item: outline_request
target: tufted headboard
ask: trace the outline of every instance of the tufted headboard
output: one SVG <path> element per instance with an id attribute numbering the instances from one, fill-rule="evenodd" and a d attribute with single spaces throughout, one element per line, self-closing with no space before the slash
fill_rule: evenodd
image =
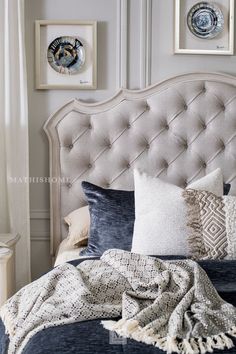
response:
<path id="1" fill-rule="evenodd" d="M 208 73 L 182 75 L 168 80 L 143 90 L 137 91 L 122 90 L 116 96 L 105 102 L 92 104 L 85 104 L 75 99 L 61 108 L 46 121 L 44 128 L 50 143 L 51 209 L 51 252 L 53 256 L 62 239 L 66 237 L 67 231 L 62 218 L 76 208 L 85 205 L 85 201 L 81 186 L 81 181 L 86 180 L 107 188 L 133 190 L 133 167 L 139 168 L 154 176 L 160 176 L 164 179 L 183 187 L 188 183 L 202 176 L 218 167 L 222 167 L 225 182 L 230 182 L 232 186 L 232 194 L 236 194 L 236 78 L 220 74 Z"/>

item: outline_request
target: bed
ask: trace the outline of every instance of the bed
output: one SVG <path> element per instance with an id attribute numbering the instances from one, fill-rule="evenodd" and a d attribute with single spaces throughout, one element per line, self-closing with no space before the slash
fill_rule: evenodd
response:
<path id="1" fill-rule="evenodd" d="M 89 104 L 74 100 L 62 107 L 46 121 L 44 128 L 49 140 L 50 152 L 50 175 L 51 179 L 50 194 L 51 229 L 51 255 L 54 260 L 58 247 L 66 239 L 68 231 L 63 218 L 72 211 L 85 205 L 86 200 L 81 187 L 81 181 L 88 181 L 104 188 L 111 188 L 117 190 L 133 190 L 133 168 L 140 168 L 152 175 L 184 188 L 188 184 L 219 167 L 223 170 L 224 182 L 231 184 L 231 196 L 236 194 L 236 78 L 218 73 L 200 73 L 182 75 L 165 81 L 140 91 L 123 90 L 106 102 Z M 35 335 L 28 343 L 23 352 L 24 354 L 55 353 L 79 353 L 83 354 L 110 353 L 162 353 L 159 349 L 135 341 L 116 338 L 111 343 L 111 334 L 102 327 L 98 319 L 74 324 L 48 328 Z M 236 261 L 231 260 L 223 261 L 199 261 L 223 299 L 236 306 Z M 8 340 L 4 333 L 4 325 L 0 323 L 0 353 L 6 353 Z M 76 265 L 85 259 L 71 260 L 71 264 Z M 224 353 L 236 353 L 235 348 L 224 350 Z M 174 259 L 179 258 L 174 256 L 160 257 L 164 259 Z M 72 252 L 72 259 L 78 257 Z"/>

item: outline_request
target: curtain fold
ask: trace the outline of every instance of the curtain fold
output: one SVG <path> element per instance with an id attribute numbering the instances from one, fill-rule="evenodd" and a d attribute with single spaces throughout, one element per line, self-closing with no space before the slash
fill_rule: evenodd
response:
<path id="1" fill-rule="evenodd" d="M 0 232 L 8 231 L 20 234 L 21 238 L 16 247 L 16 287 L 18 289 L 26 284 L 30 281 L 30 227 L 29 204 L 29 165 L 28 128 L 27 76 L 26 67 L 24 29 L 24 0 L 1 0 L 0 16 L 2 52 L 1 78 L 0 95 L 1 109 L 0 125 L 1 129 L 0 156 L 0 192 L 3 197 L 0 209 Z"/>

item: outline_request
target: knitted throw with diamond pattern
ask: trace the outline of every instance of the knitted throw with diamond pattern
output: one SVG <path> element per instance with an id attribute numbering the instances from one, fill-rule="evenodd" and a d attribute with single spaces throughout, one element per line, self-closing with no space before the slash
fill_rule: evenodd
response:
<path id="1" fill-rule="evenodd" d="M 232 338 L 236 336 L 236 308 L 222 300 L 217 293 L 203 269 L 196 263 L 190 260 L 166 261 L 118 250 L 109 250 L 104 253 L 100 260 L 87 260 L 81 263 L 77 268 L 68 264 L 61 265 L 39 279 L 22 289 L 15 295 L 1 308 L 0 313 L 10 340 L 8 354 L 21 353 L 26 344 L 32 336 L 44 328 L 86 320 L 123 317 L 118 321 L 103 321 L 104 327 L 117 333 L 122 336 L 153 345 L 169 353 L 175 352 L 187 354 L 204 353 L 218 349 L 231 348 L 233 344 Z"/>

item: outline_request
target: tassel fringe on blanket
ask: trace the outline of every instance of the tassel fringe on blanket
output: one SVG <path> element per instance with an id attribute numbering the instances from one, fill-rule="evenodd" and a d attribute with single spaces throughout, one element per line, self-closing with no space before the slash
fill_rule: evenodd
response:
<path id="1" fill-rule="evenodd" d="M 5 309 L 5 307 L 2 307 L 0 310 L 0 317 L 3 322 L 5 326 L 5 330 L 6 334 L 12 337 L 15 335 L 15 329 L 14 322 L 10 315 Z"/>
<path id="2" fill-rule="evenodd" d="M 174 353 L 193 354 L 204 354 L 208 352 L 212 353 L 214 349 L 230 349 L 234 347 L 234 343 L 230 337 L 236 337 L 236 326 L 232 328 L 229 332 L 225 333 L 220 333 L 211 337 L 201 338 L 203 337 L 195 338 L 184 339 L 173 337 L 162 337 L 162 338 L 151 329 L 146 330 L 145 328 L 140 327 L 137 320 L 126 320 L 122 319 L 117 322 L 115 321 L 101 321 L 104 328 L 110 331 L 114 331 L 122 337 L 133 339 L 137 341 L 142 342 L 146 344 L 153 345 L 164 351 L 168 354 Z"/>
<path id="3" fill-rule="evenodd" d="M 236 308 L 222 299 L 218 294 L 204 270 L 195 262 L 191 260 L 165 261 L 120 250 L 107 250 L 99 260 L 85 260 L 76 268 L 69 264 L 64 264 L 55 268 L 44 276 L 23 288 L 5 303 L 0 311 L 0 315 L 5 326 L 6 332 L 9 336 L 8 354 L 21 354 L 30 339 L 37 333 L 46 328 L 88 320 L 123 317 L 119 322 L 108 321 L 102 322 L 105 328 L 116 332 L 120 335 L 148 344 L 153 345 L 169 353 L 186 354 L 203 354 L 218 349 L 231 348 L 235 345 L 232 340 L 236 335 Z"/>

